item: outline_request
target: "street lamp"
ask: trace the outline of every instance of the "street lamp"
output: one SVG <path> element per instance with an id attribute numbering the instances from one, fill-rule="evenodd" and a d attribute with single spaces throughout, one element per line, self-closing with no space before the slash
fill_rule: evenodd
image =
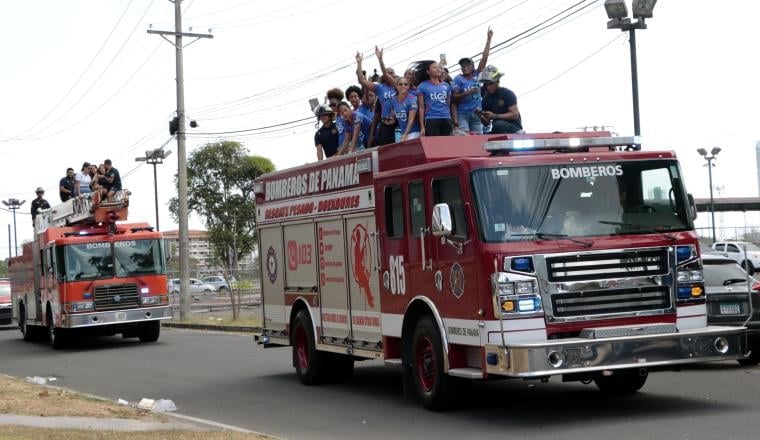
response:
<path id="1" fill-rule="evenodd" d="M 156 230 L 159 230 L 158 198 L 157 187 L 157 176 L 156 165 L 163 163 L 163 160 L 171 154 L 170 150 L 165 150 L 162 148 L 151 150 L 147 150 L 144 157 L 138 157 L 134 160 L 138 162 L 143 161 L 153 166 L 154 170 L 154 194 L 155 204 L 156 226 Z"/>
<path id="2" fill-rule="evenodd" d="M 13 198 L 9 198 L 11 199 L 1 201 L 8 209 L 12 210 L 13 214 L 14 243 L 14 248 L 15 248 L 14 252 L 15 256 L 18 256 L 18 251 L 16 229 L 16 210 L 20 208 L 25 202 L 25 200 L 20 200 Z M 10 252 L 9 255 L 10 258 Z"/>
<path id="3" fill-rule="evenodd" d="M 714 199 L 713 194 L 712 171 L 712 167 L 715 165 L 711 162 L 716 159 L 717 154 L 721 151 L 721 147 L 715 147 L 710 151 L 710 155 L 708 157 L 708 153 L 703 147 L 696 150 L 707 162 L 708 172 L 709 178 L 710 200 L 711 221 L 712 225 L 712 239 L 714 243 L 716 241 L 715 222 Z"/>
<path id="4" fill-rule="evenodd" d="M 626 0 L 605 0 L 604 4 L 609 20 L 607 24 L 607 29 L 619 29 L 624 32 L 629 31 L 632 89 L 633 103 L 634 135 L 641 136 L 639 113 L 638 86 L 635 29 L 647 29 L 645 18 L 653 18 L 653 10 L 657 0 L 633 0 L 632 5 L 632 14 L 634 21 L 628 17 L 628 13 Z"/>

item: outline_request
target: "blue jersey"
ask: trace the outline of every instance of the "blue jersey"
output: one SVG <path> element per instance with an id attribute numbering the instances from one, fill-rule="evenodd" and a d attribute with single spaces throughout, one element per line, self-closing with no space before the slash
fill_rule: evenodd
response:
<path id="1" fill-rule="evenodd" d="M 450 105 L 451 99 L 451 94 L 452 90 L 450 85 L 446 82 L 442 82 L 438 84 L 434 84 L 428 80 L 418 85 L 418 93 L 424 98 L 425 114 L 425 119 L 451 119 Z"/>
<path id="2" fill-rule="evenodd" d="M 367 117 L 371 120 L 374 119 L 374 104 L 370 105 L 366 105 L 365 103 L 361 103 L 357 111 Z"/>
<path id="3" fill-rule="evenodd" d="M 345 122 L 342 117 L 338 116 L 337 116 L 335 120 L 335 125 L 338 132 L 338 145 L 342 145 L 344 141 L 345 134 L 344 123 Z"/>
<path id="4" fill-rule="evenodd" d="M 372 121 L 362 114 L 357 111 L 353 111 L 353 124 L 349 124 L 344 119 L 344 131 L 345 135 L 350 140 L 353 135 L 353 131 L 356 125 L 360 125 L 359 129 L 360 131 L 358 135 L 357 146 L 364 145 L 368 142 L 370 129 Z"/>
<path id="5" fill-rule="evenodd" d="M 466 78 L 461 74 L 454 78 L 453 83 L 453 91 L 456 93 L 466 93 L 471 90 L 475 89 L 477 92 L 463 97 L 457 104 L 457 111 L 460 113 L 470 114 L 477 110 L 482 110 L 482 100 L 478 78 L 480 72 L 476 70 L 470 79 Z"/>
<path id="6" fill-rule="evenodd" d="M 406 132 L 407 124 L 411 123 L 412 126 L 409 132 L 419 132 L 420 130 L 419 123 L 415 113 L 414 121 L 409 121 L 409 112 L 418 110 L 418 106 L 417 97 L 410 94 L 408 94 L 404 100 L 400 102 L 398 97 L 392 100 L 392 107 L 402 135 Z"/>
<path id="7" fill-rule="evenodd" d="M 392 113 L 392 106 L 391 102 L 397 94 L 396 90 L 392 87 L 382 83 L 375 83 L 375 92 L 382 108 L 381 117 L 384 118 L 390 117 Z"/>

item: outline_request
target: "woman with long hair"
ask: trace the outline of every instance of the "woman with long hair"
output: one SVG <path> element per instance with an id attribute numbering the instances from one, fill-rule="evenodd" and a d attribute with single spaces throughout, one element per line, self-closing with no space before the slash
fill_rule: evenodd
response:
<path id="1" fill-rule="evenodd" d="M 450 84 L 444 81 L 443 70 L 438 62 L 430 60 L 416 62 L 415 81 L 418 85 L 418 111 L 422 136 L 446 136 L 451 135 L 454 125 L 457 125 L 456 116 L 456 106 L 452 99 L 452 89 Z"/>

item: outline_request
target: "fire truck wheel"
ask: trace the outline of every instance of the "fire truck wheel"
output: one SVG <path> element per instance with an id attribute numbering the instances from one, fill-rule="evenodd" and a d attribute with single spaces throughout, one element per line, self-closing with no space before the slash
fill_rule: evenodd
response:
<path id="1" fill-rule="evenodd" d="M 757 366 L 760 362 L 760 346 L 751 347 L 751 351 L 750 356 L 746 359 L 738 359 L 738 363 L 743 366 Z"/>
<path id="2" fill-rule="evenodd" d="M 19 310 L 19 325 L 24 341 L 34 341 L 38 338 L 38 333 L 36 327 L 28 325 L 26 318 L 25 308 L 22 306 Z"/>
<path id="3" fill-rule="evenodd" d="M 628 370 L 617 370 L 610 376 L 604 376 L 600 375 L 594 378 L 595 383 L 602 393 L 612 395 L 628 395 L 633 394 L 640 390 L 644 385 L 648 377 L 648 372 L 644 369 L 632 369 Z"/>
<path id="4" fill-rule="evenodd" d="M 306 385 L 314 385 L 322 383 L 327 379 L 328 369 L 328 353 L 321 352 L 316 350 L 315 337 L 312 330 L 313 328 L 311 318 L 306 310 L 300 310 L 296 316 L 294 321 L 292 335 L 292 347 L 293 365 L 295 366 L 297 375 L 300 381 Z"/>
<path id="5" fill-rule="evenodd" d="M 52 348 L 56 350 L 60 349 L 65 347 L 67 341 L 66 340 L 65 329 L 60 328 L 56 328 L 54 324 L 52 314 L 49 309 L 47 313 L 47 318 L 48 340 Z"/>
<path id="6" fill-rule="evenodd" d="M 140 325 L 138 332 L 138 337 L 141 342 L 155 342 L 159 339 L 161 326 L 160 325 L 160 321 L 150 321 Z"/>
<path id="7" fill-rule="evenodd" d="M 432 316 L 426 316 L 420 319 L 415 329 L 411 354 L 412 374 L 417 394 L 426 408 L 435 411 L 446 409 L 453 403 L 454 385 L 451 378 L 444 373 L 443 350 L 440 334 Z"/>

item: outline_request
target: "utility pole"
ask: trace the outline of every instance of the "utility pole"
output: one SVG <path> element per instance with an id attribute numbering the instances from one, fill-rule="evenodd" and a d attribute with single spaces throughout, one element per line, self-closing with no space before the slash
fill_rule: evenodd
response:
<path id="1" fill-rule="evenodd" d="M 10 209 L 13 213 L 13 220 L 14 242 L 14 256 L 18 256 L 17 234 L 16 229 L 16 210 L 20 208 L 25 202 L 25 200 L 20 200 L 13 198 L 8 199 L 1 202 Z M 10 240 L 10 233 L 9 238 Z M 9 256 L 10 258 L 10 251 Z"/>
<path id="2" fill-rule="evenodd" d="M 154 182 L 154 197 L 155 205 L 156 227 L 156 231 L 160 230 L 159 224 L 158 203 L 157 180 L 157 175 L 156 166 L 163 163 L 163 160 L 171 154 L 170 150 L 165 151 L 163 147 L 153 150 L 147 150 L 144 157 L 138 157 L 134 160 L 138 162 L 143 161 L 153 166 Z"/>
<path id="3" fill-rule="evenodd" d="M 168 0 L 175 5 L 175 31 L 162 31 L 148 30 L 148 34 L 158 34 L 175 47 L 178 128 L 176 132 L 178 157 L 178 204 L 179 228 L 180 300 L 180 321 L 189 318 L 190 311 L 189 294 L 189 279 L 190 275 L 189 266 L 188 203 L 187 196 L 187 163 L 185 143 L 185 113 L 183 59 L 183 36 L 197 39 L 204 38 L 213 38 L 211 34 L 182 33 L 181 0 Z M 165 36 L 170 35 L 175 36 L 175 42 L 171 41 Z"/>

